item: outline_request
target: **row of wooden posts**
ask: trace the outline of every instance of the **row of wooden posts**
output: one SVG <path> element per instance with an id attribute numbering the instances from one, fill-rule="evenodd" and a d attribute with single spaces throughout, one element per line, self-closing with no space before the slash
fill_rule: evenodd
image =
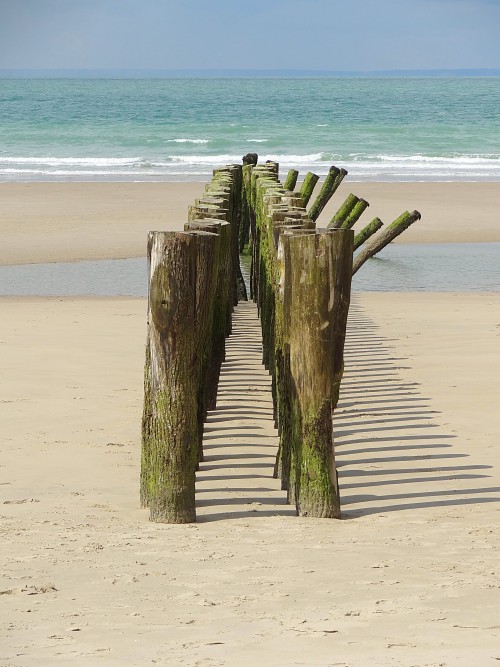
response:
<path id="1" fill-rule="evenodd" d="M 249 248 L 252 256 L 250 283 L 251 297 L 256 301 L 262 326 L 263 362 L 271 375 L 275 421 L 280 435 L 275 471 L 299 515 L 340 519 L 340 500 L 335 463 L 331 417 L 338 401 L 343 369 L 343 354 L 352 276 L 364 262 L 420 217 L 419 212 L 406 212 L 376 236 L 372 236 L 383 225 L 377 217 L 355 237 L 351 228 L 369 204 L 351 193 L 324 230 L 316 227 L 316 220 L 348 172 L 332 166 L 311 208 L 306 209 L 319 177 L 307 173 L 300 190 L 296 191 L 298 171 L 290 170 L 284 183 L 279 182 L 277 162 L 258 163 L 255 153 L 243 157 L 243 165 L 232 165 L 215 170 L 202 198 L 189 208 L 185 232 L 151 232 L 147 243 L 150 271 L 144 407 L 142 430 L 141 505 L 150 508 L 151 521 L 179 523 L 195 521 L 195 472 L 203 456 L 202 445 L 203 425 L 209 410 L 215 407 L 219 374 L 225 351 L 225 339 L 231 332 L 231 313 L 238 300 L 248 298 L 239 263 L 239 253 Z M 353 261 L 353 250 L 371 239 Z"/>

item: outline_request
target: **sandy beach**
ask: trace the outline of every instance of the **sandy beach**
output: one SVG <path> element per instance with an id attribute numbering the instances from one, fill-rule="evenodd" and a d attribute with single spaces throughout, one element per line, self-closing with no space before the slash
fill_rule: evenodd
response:
<path id="1" fill-rule="evenodd" d="M 216 410 L 209 416 L 204 443 L 206 456 L 197 480 L 198 523 L 181 526 L 152 524 L 139 505 L 140 431 L 146 307 L 145 299 L 0 297 L 1 456 L 0 467 L 1 558 L 0 601 L 0 663 L 1 667 L 178 665 L 210 667 L 267 665 L 464 667 L 496 665 L 500 659 L 500 571 L 499 567 L 500 471 L 498 398 L 500 391 L 500 293 L 355 293 L 351 309 L 343 389 L 334 424 L 343 514 L 342 522 L 297 518 L 271 474 L 276 444 L 268 377 L 260 364 L 258 323 L 251 303 L 237 307 Z M 204 189 L 201 183 L 65 184 L 0 184 L 0 265 L 143 256 L 148 229 L 182 229 L 188 204 Z M 372 202 L 369 212 L 388 222 L 405 209 L 419 209 L 424 217 L 401 240 L 407 242 L 500 241 L 500 188 L 494 183 L 345 184 L 321 219 L 326 219 L 350 190 Z"/>
<path id="2" fill-rule="evenodd" d="M 200 183 L 4 183 L 0 185 L 0 228 L 3 236 L 0 251 L 0 265 L 43 262 L 135 257 L 145 256 L 145 236 L 149 230 L 182 229 L 186 218 L 187 207 L 202 194 L 204 185 Z M 387 225 L 406 210 L 420 210 L 423 218 L 395 242 L 422 243 L 500 241 L 498 214 L 500 207 L 500 189 L 497 183 L 359 183 L 347 181 L 343 183 L 319 219 L 318 225 L 325 226 L 350 191 L 371 203 L 355 229 L 362 227 L 377 215 Z"/>

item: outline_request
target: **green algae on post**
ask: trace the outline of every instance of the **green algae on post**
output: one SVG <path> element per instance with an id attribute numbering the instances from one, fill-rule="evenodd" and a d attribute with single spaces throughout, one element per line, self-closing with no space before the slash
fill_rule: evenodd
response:
<path id="1" fill-rule="evenodd" d="M 374 234 L 383 226 L 383 222 L 377 216 L 357 234 L 354 239 L 354 245 L 353 249 L 354 251 L 360 247 L 369 238 Z"/>

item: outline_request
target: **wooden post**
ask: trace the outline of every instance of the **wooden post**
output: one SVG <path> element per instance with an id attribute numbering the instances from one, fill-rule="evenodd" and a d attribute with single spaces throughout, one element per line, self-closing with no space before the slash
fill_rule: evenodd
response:
<path id="1" fill-rule="evenodd" d="M 328 225 L 328 229 L 337 229 L 342 227 L 344 223 L 348 218 L 357 203 L 358 203 L 359 199 L 358 197 L 351 193 L 350 193 L 342 205 L 334 215 Z"/>
<path id="2" fill-rule="evenodd" d="M 379 252 L 395 238 L 409 227 L 413 223 L 421 219 L 421 214 L 416 210 L 411 213 L 405 212 L 386 228 L 377 235 L 373 237 L 371 241 L 367 243 L 358 255 L 354 259 L 352 273 L 355 274 L 368 259 Z"/>
<path id="3" fill-rule="evenodd" d="M 354 251 L 360 247 L 363 243 L 375 233 L 383 226 L 383 222 L 377 216 L 357 234 L 354 239 Z"/>
<path id="4" fill-rule="evenodd" d="M 231 331 L 232 298 L 231 283 L 231 231 L 229 223 L 221 223 L 220 230 L 220 247 L 213 316 L 212 343 L 212 351 L 207 372 L 207 410 L 216 409 L 217 391 L 221 365 L 225 357 L 225 340 Z"/>
<path id="5" fill-rule="evenodd" d="M 347 229 L 351 229 L 358 220 L 369 205 L 369 204 L 365 199 L 359 198 L 358 200 L 352 209 L 349 215 L 340 228 Z"/>
<path id="6" fill-rule="evenodd" d="M 284 189 L 289 191 L 293 191 L 296 185 L 299 173 L 299 171 L 294 169 L 290 169 L 285 180 L 283 184 Z"/>
<path id="7" fill-rule="evenodd" d="M 185 224 L 185 231 L 191 231 L 202 230 L 219 234 L 219 241 L 217 245 L 217 261 L 213 263 L 216 272 L 214 293 L 211 336 L 211 349 L 207 364 L 205 384 L 205 410 L 210 410 L 216 407 L 217 390 L 221 366 L 225 356 L 225 338 L 230 332 L 232 307 L 230 299 L 230 223 L 216 220 L 206 219 Z"/>
<path id="8" fill-rule="evenodd" d="M 302 206 L 306 207 L 312 195 L 315 186 L 319 179 L 319 176 L 311 172 L 308 172 L 305 177 L 301 187 L 300 194 L 302 201 Z"/>
<path id="9" fill-rule="evenodd" d="M 145 371 L 146 383 L 142 439 L 141 504 L 150 506 L 150 519 L 155 522 L 184 523 L 195 521 L 195 472 L 198 460 L 197 387 L 196 359 L 197 345 L 196 336 L 193 332 L 193 324 L 196 320 L 196 242 L 192 235 L 181 232 L 150 232 L 148 244 L 150 267 L 148 322 L 148 342 Z"/>
<path id="10" fill-rule="evenodd" d="M 214 335 L 214 308 L 220 263 L 220 224 L 212 222 L 204 223 L 187 223 L 184 230 L 190 232 L 196 237 L 196 310 L 195 331 L 199 346 L 197 356 L 199 375 L 197 405 L 198 427 L 198 441 L 199 461 L 203 461 L 203 430 L 208 410 L 208 400 L 215 390 L 210 386 L 210 382 L 218 381 L 219 367 L 216 373 L 209 372 L 213 363 Z"/>
<path id="11" fill-rule="evenodd" d="M 188 207 L 188 221 L 190 222 L 206 218 L 215 218 L 227 222 L 228 215 L 228 211 L 221 209 L 216 205 L 208 204 L 202 205 L 192 205 Z"/>
<path id="12" fill-rule="evenodd" d="M 277 236 L 273 228 L 274 244 L 276 248 L 276 293 L 274 347 L 274 362 L 273 377 L 275 389 L 274 394 L 279 440 L 279 444 L 274 472 L 274 478 L 281 478 L 281 487 L 284 491 L 289 489 L 292 449 L 291 406 L 289 332 L 291 276 L 290 269 L 289 240 L 292 235 L 314 234 L 316 230 L 292 226 L 286 226 L 279 224 L 278 228 L 281 233 Z"/>
<path id="13" fill-rule="evenodd" d="M 315 222 L 333 195 L 348 172 L 344 169 L 339 169 L 333 165 L 330 169 L 328 174 L 316 199 L 308 212 L 309 217 Z"/>
<path id="14" fill-rule="evenodd" d="M 239 235 L 239 252 L 242 253 L 245 246 L 250 242 L 251 226 L 251 211 L 249 207 L 249 193 L 252 169 L 252 165 L 248 165 L 244 164 L 242 168 L 241 202 L 241 215 Z"/>
<path id="15" fill-rule="evenodd" d="M 243 165 L 249 165 L 253 166 L 257 165 L 258 159 L 258 154 L 256 153 L 249 153 L 242 157 L 242 161 Z"/>
<path id="16" fill-rule="evenodd" d="M 339 230 L 335 233 L 291 236 L 289 241 L 291 290 L 284 308 L 290 311 L 289 325 L 291 401 L 291 416 L 293 447 L 291 486 L 299 515 L 327 518 L 340 518 L 340 502 L 334 456 L 331 416 L 335 398 L 336 345 L 342 334 L 343 319 L 337 323 L 335 308 L 336 294 L 341 286 L 345 298 L 349 292 L 350 278 L 350 263 L 352 259 L 353 231 Z"/>

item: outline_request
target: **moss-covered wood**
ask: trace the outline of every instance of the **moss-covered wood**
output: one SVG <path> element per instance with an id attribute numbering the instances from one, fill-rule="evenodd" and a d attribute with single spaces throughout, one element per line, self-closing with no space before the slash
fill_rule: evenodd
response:
<path id="1" fill-rule="evenodd" d="M 334 456 L 331 415 L 335 399 L 336 344 L 345 336 L 344 315 L 337 321 L 336 296 L 341 288 L 345 298 L 350 292 L 350 288 L 342 283 L 346 280 L 345 264 L 352 259 L 353 231 L 339 230 L 335 233 L 291 236 L 289 242 L 291 287 L 288 301 L 284 306 L 289 308 L 290 384 L 291 397 L 292 459 L 290 485 L 299 515 L 329 518 L 340 518 L 340 502 Z M 345 252 L 350 256 L 346 261 Z"/>
<path id="2" fill-rule="evenodd" d="M 342 227 L 345 222 L 349 217 L 354 208 L 359 201 L 359 199 L 355 194 L 350 193 L 345 200 L 341 206 L 337 211 L 332 217 L 328 225 L 328 229 L 338 229 Z"/>
<path id="3" fill-rule="evenodd" d="M 150 264 L 148 323 L 148 343 L 145 369 L 146 385 L 142 435 L 141 480 L 141 503 L 150 507 L 150 519 L 157 522 L 184 523 L 195 521 L 195 472 L 198 460 L 197 373 L 192 372 L 197 366 L 198 345 L 192 329 L 196 318 L 196 241 L 190 234 L 179 232 L 151 232 L 148 245 Z"/>
<path id="4" fill-rule="evenodd" d="M 289 491 L 292 450 L 290 373 L 289 330 L 291 277 L 290 268 L 289 240 L 292 235 L 314 234 L 315 230 L 286 225 L 280 225 L 280 234 L 275 236 L 276 258 L 275 262 L 276 270 L 274 349 L 272 375 L 274 382 L 274 397 L 279 437 L 279 444 L 274 472 L 274 476 L 281 479 L 281 488 Z"/>
<path id="5" fill-rule="evenodd" d="M 383 226 L 383 222 L 377 216 L 357 234 L 355 235 L 354 242 L 354 251 L 358 249 L 362 245 L 366 242 L 365 241 L 378 231 Z"/>
<path id="6" fill-rule="evenodd" d="M 209 380 L 209 370 L 212 359 L 214 306 L 220 257 L 220 227 L 216 230 L 191 230 L 196 242 L 196 305 L 194 329 L 195 338 L 197 343 L 196 362 L 197 369 L 193 368 L 193 372 L 198 372 L 197 396 L 198 442 L 198 460 L 203 460 L 203 428 L 206 420 L 208 408 Z"/>
<path id="7" fill-rule="evenodd" d="M 352 209 L 348 216 L 346 220 L 342 223 L 341 228 L 346 229 L 351 229 L 358 220 L 369 205 L 369 204 L 365 199 L 359 198 Z"/>
<path id="8" fill-rule="evenodd" d="M 283 184 L 284 189 L 289 191 L 293 191 L 296 187 L 297 181 L 299 175 L 299 171 L 295 169 L 290 169 L 287 174 L 286 178 Z"/>
<path id="9" fill-rule="evenodd" d="M 308 212 L 308 216 L 315 222 L 337 189 L 347 173 L 346 169 L 339 169 L 332 165 L 324 181 L 320 191 L 314 202 Z"/>
<path id="10" fill-rule="evenodd" d="M 319 176 L 309 171 L 304 178 L 300 191 L 300 195 L 302 200 L 302 206 L 306 207 L 311 197 L 315 187 L 319 179 Z"/>
<path id="11" fill-rule="evenodd" d="M 353 276 L 368 259 L 378 253 L 399 235 L 405 231 L 412 224 L 421 219 L 421 214 L 416 210 L 410 213 L 406 211 L 387 227 L 378 234 L 373 236 L 369 242 L 365 244 L 363 248 L 358 255 L 354 258 L 353 267 Z"/>

